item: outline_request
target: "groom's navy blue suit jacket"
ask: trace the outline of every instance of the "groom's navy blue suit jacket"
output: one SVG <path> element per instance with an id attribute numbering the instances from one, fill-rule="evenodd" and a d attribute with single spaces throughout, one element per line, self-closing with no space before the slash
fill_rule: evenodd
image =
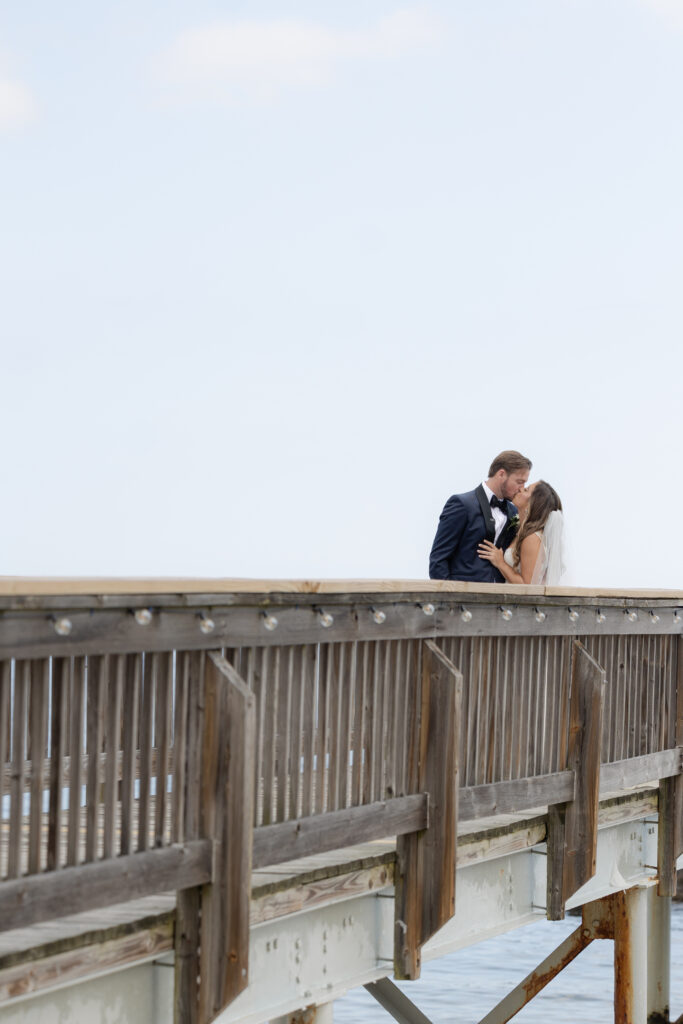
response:
<path id="1" fill-rule="evenodd" d="M 430 556 L 429 574 L 432 579 L 491 582 L 504 582 L 504 578 L 492 563 L 478 556 L 477 547 L 485 538 L 493 542 L 495 534 L 495 522 L 484 488 L 480 485 L 472 491 L 449 497 L 441 514 Z M 507 500 L 506 509 L 508 521 L 501 532 L 496 545 L 504 550 L 514 538 L 516 528 L 510 521 L 517 511 L 516 506 Z"/>

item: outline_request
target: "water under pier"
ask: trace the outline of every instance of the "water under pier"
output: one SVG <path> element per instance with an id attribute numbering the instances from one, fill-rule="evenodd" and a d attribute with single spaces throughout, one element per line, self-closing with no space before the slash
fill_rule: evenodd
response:
<path id="1" fill-rule="evenodd" d="M 418 981 L 423 961 L 539 919 L 579 911 L 576 930 L 483 1020 L 503 1024 L 593 940 L 614 941 L 615 1022 L 669 1023 L 669 920 L 683 844 L 683 592 L 594 590 L 390 581 L 6 580 L 0 586 L 0 1023 L 115 1021 L 188 1024 L 332 1021 L 334 999 L 363 984 L 396 1020 L 423 1024 Z M 395 978 L 415 980 L 413 1000 L 395 986 Z"/>

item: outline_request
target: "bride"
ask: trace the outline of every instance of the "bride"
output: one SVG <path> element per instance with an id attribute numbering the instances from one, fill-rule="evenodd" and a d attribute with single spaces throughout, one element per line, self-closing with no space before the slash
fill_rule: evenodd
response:
<path id="1" fill-rule="evenodd" d="M 509 583 L 557 585 L 565 571 L 562 504 L 558 494 L 547 481 L 539 480 L 520 491 L 513 499 L 519 510 L 520 526 L 514 541 L 504 552 L 488 540 L 482 542 L 477 549 L 479 557 L 492 562 Z"/>

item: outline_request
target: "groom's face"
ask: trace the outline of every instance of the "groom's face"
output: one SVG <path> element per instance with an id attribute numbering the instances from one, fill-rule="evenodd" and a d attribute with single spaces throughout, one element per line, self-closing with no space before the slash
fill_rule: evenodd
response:
<path id="1" fill-rule="evenodd" d="M 514 499 L 518 492 L 523 489 L 527 482 L 529 475 L 529 470 L 518 470 L 506 475 L 502 485 L 503 497 L 514 502 Z"/>

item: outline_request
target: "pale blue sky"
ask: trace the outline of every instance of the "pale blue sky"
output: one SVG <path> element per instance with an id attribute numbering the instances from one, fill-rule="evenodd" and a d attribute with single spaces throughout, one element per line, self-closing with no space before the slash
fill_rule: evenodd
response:
<path id="1" fill-rule="evenodd" d="M 680 538 L 683 227 L 683 0 L 392 3 L 136 2 L 84 4 L 27 0 L 0 6 L 0 138 L 4 500 L 0 512 L 3 573 L 405 577 L 423 577 L 438 515 L 448 494 L 475 486 L 500 448 L 519 447 L 562 495 L 573 540 L 573 580 L 588 585 L 683 587 Z"/>

